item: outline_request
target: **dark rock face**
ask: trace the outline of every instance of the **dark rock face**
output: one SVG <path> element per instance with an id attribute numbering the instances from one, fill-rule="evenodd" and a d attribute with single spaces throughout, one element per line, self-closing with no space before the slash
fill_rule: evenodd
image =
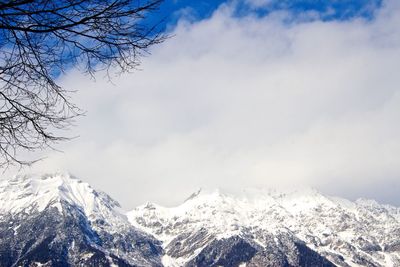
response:
<path id="1" fill-rule="evenodd" d="M 301 242 L 302 243 L 297 243 L 295 244 L 298 252 L 298 260 L 299 258 L 298 264 L 299 266 L 310 267 L 316 266 L 327 267 L 335 266 L 335 265 L 310 248 L 305 244 Z"/>
<path id="2" fill-rule="evenodd" d="M 187 263 L 187 266 L 237 266 L 242 263 L 247 262 L 257 253 L 257 249 L 241 238 L 236 236 L 225 239 L 214 240 L 201 251 L 194 259 Z"/>
<path id="3" fill-rule="evenodd" d="M 123 266 L 161 266 L 161 256 L 165 253 L 162 249 L 160 242 L 148 235 L 133 228 L 123 229 L 117 233 L 110 233 L 106 231 L 106 222 L 95 221 L 91 223 L 78 207 L 64 204 L 62 214 L 54 207 L 49 207 L 41 212 L 28 215 L 22 212 L 13 216 L 3 217 L 0 223 L 0 266 L 33 266 L 41 264 L 41 266 Z M 269 266 L 273 267 L 286 266 L 324 266 L 329 267 L 334 265 L 300 241 L 294 240 L 287 236 L 264 236 L 266 240 L 271 240 L 271 245 L 264 247 L 260 246 L 250 239 L 240 236 L 218 239 L 205 229 L 201 229 L 196 233 L 180 235 L 169 244 L 166 253 L 173 257 L 180 257 L 186 255 L 193 255 L 194 251 L 201 248 L 200 252 L 184 265 L 190 267 L 201 266 L 238 266 L 243 263 L 247 263 L 247 266 Z M 272 242 L 273 237 L 279 239 L 279 246 Z"/>
<path id="4" fill-rule="evenodd" d="M 307 266 L 311 267 L 315 266 L 328 267 L 335 266 L 334 264 L 318 253 L 310 248 L 303 242 L 291 236 L 282 234 L 264 237 L 271 240 L 266 247 L 259 250 L 255 256 L 251 260 L 248 266 L 268 266 L 272 267 L 277 266 L 287 267 L 292 266 Z M 275 238 L 278 242 L 272 242 Z"/>
<path id="5" fill-rule="evenodd" d="M 193 251 L 204 246 L 213 240 L 214 236 L 210 235 L 206 229 L 204 228 L 190 233 L 183 233 L 179 235 L 170 242 L 166 249 L 168 255 L 172 257 L 177 258 L 187 256 L 185 257 L 192 255 Z"/>
<path id="6" fill-rule="evenodd" d="M 182 257 L 187 258 L 194 257 L 184 265 L 189 267 L 200 266 L 238 266 L 243 263 L 253 267 L 260 266 L 268 266 L 272 267 L 287 266 L 324 266 L 329 267 L 335 265 L 318 253 L 310 248 L 302 241 L 287 233 L 282 233 L 274 235 L 258 232 L 256 237 L 268 245 L 262 246 L 254 241 L 255 235 L 250 233 L 248 229 L 243 229 L 240 235 L 233 236 L 226 238 L 218 238 L 205 228 L 201 228 L 193 232 L 185 232 L 179 235 L 170 242 L 166 249 L 165 253 L 174 258 L 178 258 Z M 197 251 L 198 254 L 193 254 Z"/>
<path id="7" fill-rule="evenodd" d="M 313 191 L 300 196 L 292 195 L 273 194 L 254 202 L 225 196 L 218 193 L 202 196 L 197 193 L 176 209 L 149 204 L 126 213 L 121 210 L 117 202 L 104 193 L 93 190 L 89 185 L 67 175 L 60 174 L 33 178 L 19 177 L 0 183 L 0 267 L 33 266 L 123 266 L 155 267 L 159 266 L 214 267 L 220 266 L 231 267 L 241 266 L 254 267 L 325 267 L 338 266 L 349 267 L 355 264 L 362 266 L 400 266 L 399 217 L 400 209 L 367 201 L 352 202 L 327 198 Z"/>
<path id="8" fill-rule="evenodd" d="M 96 231 L 94 226 L 79 208 L 64 204 L 62 215 L 55 206 L 47 208 L 41 212 L 29 215 L 22 213 L 13 216 L 3 217 L 0 223 L 0 266 L 33 266 L 37 263 L 53 266 L 109 266 L 113 264 L 120 266 L 161 266 L 160 256 L 162 252 L 160 243 L 149 236 L 133 228 L 125 230 L 118 234 L 107 233 L 98 227 Z"/>
<path id="9" fill-rule="evenodd" d="M 261 246 L 245 240 L 240 237 L 236 236 L 225 239 L 215 240 L 208 245 L 194 258 L 185 265 L 188 266 L 225 266 L 229 267 L 238 266 L 243 263 L 248 263 L 245 265 L 254 267 L 259 266 L 284 267 L 299 266 L 312 267 L 316 266 L 325 267 L 331 267 L 335 265 L 316 252 L 309 248 L 303 243 L 293 243 L 294 250 L 285 250 L 282 248 L 275 247 L 263 248 Z"/>

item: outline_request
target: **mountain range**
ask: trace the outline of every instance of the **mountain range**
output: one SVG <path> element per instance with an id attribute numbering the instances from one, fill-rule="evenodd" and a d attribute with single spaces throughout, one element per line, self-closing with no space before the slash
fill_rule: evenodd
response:
<path id="1" fill-rule="evenodd" d="M 217 190 L 209 192 L 198 190 L 177 207 L 165 207 L 149 202 L 130 211 L 123 210 L 118 203 L 105 193 L 95 190 L 88 184 L 68 174 L 58 173 L 42 175 L 23 175 L 0 181 L 0 266 L 209 266 L 387 266 L 400 266 L 400 207 L 380 204 L 373 200 L 361 199 L 354 201 L 324 195 L 313 189 L 285 192 L 273 190 L 249 190 L 240 195 L 230 195 Z"/>

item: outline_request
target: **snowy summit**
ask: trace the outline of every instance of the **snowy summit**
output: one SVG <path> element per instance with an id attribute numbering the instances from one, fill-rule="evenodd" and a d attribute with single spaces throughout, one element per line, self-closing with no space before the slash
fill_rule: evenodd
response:
<path id="1" fill-rule="evenodd" d="M 358 200 L 354 202 L 340 198 L 326 196 L 315 190 L 305 190 L 286 192 L 267 190 L 249 191 L 240 196 L 225 194 L 219 190 L 208 192 L 201 190 L 193 194 L 179 206 L 171 208 L 149 203 L 128 212 L 121 209 L 117 202 L 104 193 L 93 189 L 90 185 L 68 174 L 59 173 L 41 176 L 19 176 L 0 182 L 0 231 L 2 235 L 0 242 L 0 261 L 3 266 L 38 264 L 53 265 L 57 262 L 71 265 L 122 266 L 351 266 L 400 266 L 400 209 L 394 206 L 382 205 L 372 200 Z"/>

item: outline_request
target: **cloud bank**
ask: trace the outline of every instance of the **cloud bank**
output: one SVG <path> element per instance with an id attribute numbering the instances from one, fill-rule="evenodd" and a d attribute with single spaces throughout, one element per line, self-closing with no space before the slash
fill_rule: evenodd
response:
<path id="1" fill-rule="evenodd" d="M 235 16 L 235 4 L 223 4 L 210 18 L 196 22 L 180 21 L 173 32 L 174 37 L 156 48 L 149 57 L 144 60 L 141 71 L 114 79 L 112 84 L 98 75 L 96 83 L 72 70 L 62 81 L 65 86 L 79 91 L 72 97 L 87 112 L 87 116 L 79 119 L 74 130 L 81 137 L 58 147 L 65 152 L 47 152 L 48 158 L 37 164 L 29 171 L 42 171 L 67 170 L 114 196 L 128 209 L 149 200 L 166 205 L 177 204 L 198 187 L 221 188 L 230 191 L 238 191 L 245 187 L 282 187 L 313 186 L 325 192 L 352 198 L 362 196 L 373 197 L 384 202 L 400 204 L 396 190 L 400 188 L 400 26 L 400 6 L 398 1 L 385 1 L 372 20 L 357 18 L 345 21 L 298 20 L 283 12 L 273 12 L 263 18 L 252 13 L 242 16 Z"/>

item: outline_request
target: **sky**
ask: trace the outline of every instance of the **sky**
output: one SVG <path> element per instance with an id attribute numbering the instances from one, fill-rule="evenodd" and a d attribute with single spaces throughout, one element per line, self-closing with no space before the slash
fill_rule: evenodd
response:
<path id="1" fill-rule="evenodd" d="M 309 0 L 287 1 L 260 0 L 210 1 L 175 0 L 165 2 L 156 16 L 166 19 L 161 28 L 172 36 L 168 40 L 152 49 L 151 54 L 142 60 L 141 70 L 115 77 L 110 82 L 99 72 L 94 80 L 72 69 L 58 80 L 63 86 L 76 90 L 71 99 L 86 111 L 86 116 L 77 119 L 69 135 L 79 137 L 56 146 L 63 152 L 47 151 L 34 155 L 47 157 L 30 168 L 21 169 L 20 173 L 67 171 L 105 192 L 120 202 L 124 208 L 129 209 L 149 201 L 168 206 L 177 205 L 198 188 L 217 188 L 234 193 L 246 188 L 258 187 L 273 188 L 314 187 L 324 193 L 353 199 L 365 197 L 400 206 L 400 166 L 400 2 L 396 0 L 370 1 L 313 1 Z M 9 176 L 13 169 L 2 175 Z"/>

